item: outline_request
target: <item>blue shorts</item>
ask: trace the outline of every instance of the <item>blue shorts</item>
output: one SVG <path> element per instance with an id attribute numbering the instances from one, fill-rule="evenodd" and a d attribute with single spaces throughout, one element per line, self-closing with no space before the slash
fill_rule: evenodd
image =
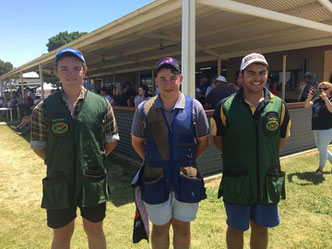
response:
<path id="1" fill-rule="evenodd" d="M 227 219 L 226 223 L 232 228 L 240 231 L 244 231 L 248 230 L 249 226 L 249 221 L 250 219 L 256 224 L 260 226 L 267 227 L 272 227 L 276 226 L 280 223 L 280 219 L 277 205 L 264 205 L 260 204 L 246 205 L 240 205 L 224 202 L 224 204 L 226 211 Z"/>
<path id="2" fill-rule="evenodd" d="M 163 225 L 169 222 L 171 219 L 173 217 L 179 221 L 188 222 L 195 220 L 198 208 L 199 203 L 187 203 L 178 201 L 175 197 L 175 193 L 172 191 L 169 196 L 169 198 L 165 203 L 151 205 L 144 202 L 144 204 L 150 220 L 152 224 L 157 225 Z"/>

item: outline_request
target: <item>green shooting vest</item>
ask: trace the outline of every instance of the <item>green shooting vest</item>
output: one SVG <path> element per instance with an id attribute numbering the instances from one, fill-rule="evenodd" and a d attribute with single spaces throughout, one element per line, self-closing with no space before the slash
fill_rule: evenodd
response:
<path id="1" fill-rule="evenodd" d="M 256 203 L 267 204 L 275 204 L 279 202 L 280 198 L 285 199 L 285 173 L 281 171 L 280 167 L 279 154 L 281 115 L 282 103 L 281 99 L 275 96 L 254 116 L 252 114 L 248 106 L 240 96 L 235 95 L 226 100 L 222 108 L 225 115 L 227 124 L 225 130 L 223 141 L 223 175 L 219 191 L 219 197 L 223 195 L 223 200 L 231 203 L 238 204 L 248 205 Z"/>
<path id="2" fill-rule="evenodd" d="M 47 111 L 47 143 L 46 154 L 47 176 L 43 180 L 43 192 L 42 207 L 49 209 L 64 209 L 74 205 L 84 207 L 93 206 L 107 201 L 109 197 L 108 183 L 106 171 L 107 169 L 107 161 L 104 148 L 102 121 L 104 115 L 107 108 L 107 104 L 103 98 L 91 92 L 87 91 L 82 107 L 77 117 L 73 118 L 67 109 L 63 100 L 60 92 L 53 95 L 45 99 L 45 107 Z"/>

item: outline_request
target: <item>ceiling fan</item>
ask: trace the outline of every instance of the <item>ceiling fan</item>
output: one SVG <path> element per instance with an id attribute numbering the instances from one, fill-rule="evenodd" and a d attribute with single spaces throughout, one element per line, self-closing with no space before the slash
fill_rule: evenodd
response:
<path id="1" fill-rule="evenodd" d="M 159 48 L 160 50 L 164 50 L 166 48 L 172 47 L 176 46 L 176 44 L 164 45 L 164 43 L 163 39 L 160 39 L 160 44 Z"/>

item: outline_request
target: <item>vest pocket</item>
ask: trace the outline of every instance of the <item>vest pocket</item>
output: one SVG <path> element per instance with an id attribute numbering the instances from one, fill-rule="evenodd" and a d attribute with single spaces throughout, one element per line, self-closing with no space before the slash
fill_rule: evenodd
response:
<path id="1" fill-rule="evenodd" d="M 50 179 L 46 177 L 42 180 L 43 188 L 43 195 L 41 207 L 43 208 L 50 209 L 65 209 L 70 207 L 68 199 L 68 187 L 67 182 L 65 177 L 60 178 L 56 179 Z"/>
<path id="2" fill-rule="evenodd" d="M 141 197 L 143 201 L 149 204 L 160 204 L 167 201 L 169 197 L 169 191 L 167 188 L 165 178 L 163 174 L 163 169 L 159 168 L 145 167 L 144 169 L 142 185 L 141 186 Z"/>
<path id="3" fill-rule="evenodd" d="M 279 199 L 284 199 L 286 198 L 285 193 L 285 172 L 280 172 L 276 173 L 272 172 L 267 172 L 265 177 L 265 181 L 262 204 L 276 204 L 281 200 Z"/>
<path id="4" fill-rule="evenodd" d="M 204 185 L 204 181 L 201 175 L 197 170 L 196 168 L 192 167 L 183 167 L 180 169 L 179 180 L 179 186 L 176 195 L 176 199 L 179 201 L 189 203 L 196 203 L 206 198 L 206 195 Z"/>
<path id="5" fill-rule="evenodd" d="M 251 196 L 250 195 L 250 179 L 249 175 L 231 176 L 223 175 L 218 197 L 219 197 L 223 196 L 224 201 L 235 203 L 243 204 L 250 203 Z"/>
<path id="6" fill-rule="evenodd" d="M 103 168 L 96 168 L 94 169 L 88 169 L 86 170 L 84 176 L 83 174 L 82 188 L 83 192 L 82 199 L 82 206 L 85 207 L 94 206 L 107 201 L 106 182 L 106 174 Z"/>

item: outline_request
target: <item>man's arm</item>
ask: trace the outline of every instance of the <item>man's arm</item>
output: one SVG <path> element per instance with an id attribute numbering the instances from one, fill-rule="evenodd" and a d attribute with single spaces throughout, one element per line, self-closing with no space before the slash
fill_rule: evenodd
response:
<path id="1" fill-rule="evenodd" d="M 304 108 L 309 108 L 313 106 L 313 104 L 312 100 L 314 96 L 313 96 L 312 92 L 313 88 L 310 88 L 308 93 L 307 97 L 304 102 Z"/>
<path id="2" fill-rule="evenodd" d="M 196 148 L 196 159 L 198 159 L 204 152 L 208 146 L 209 144 L 209 135 L 204 135 L 206 136 L 196 137 L 196 143 L 197 141 Z"/>
<path id="3" fill-rule="evenodd" d="M 111 153 L 116 146 L 117 145 L 117 141 L 112 141 L 114 142 L 105 143 L 104 146 L 105 152 L 107 157 L 110 153 Z"/>
<path id="4" fill-rule="evenodd" d="M 212 139 L 214 144 L 219 151 L 223 152 L 223 137 L 219 136 L 214 136 L 213 134 Z"/>
<path id="5" fill-rule="evenodd" d="M 38 149 L 32 148 L 35 153 L 41 158 L 44 160 L 46 159 L 46 149 Z"/>
<path id="6" fill-rule="evenodd" d="M 40 101 L 35 107 L 32 112 L 31 117 L 31 134 L 30 141 L 31 147 L 36 154 L 41 158 L 44 160 L 46 159 L 47 137 L 46 115 L 46 111 L 45 106 L 43 101 Z"/>
<path id="7" fill-rule="evenodd" d="M 279 148 L 283 146 L 286 142 L 286 139 L 290 136 L 290 132 L 291 122 L 288 110 L 285 102 L 283 102 L 282 106 L 281 121 L 281 125 L 280 130 L 281 128 L 280 135 Z"/>
<path id="8" fill-rule="evenodd" d="M 143 138 L 137 137 L 132 134 L 131 133 L 132 145 L 132 146 L 138 155 L 143 159 L 145 158 L 145 138 Z"/>

